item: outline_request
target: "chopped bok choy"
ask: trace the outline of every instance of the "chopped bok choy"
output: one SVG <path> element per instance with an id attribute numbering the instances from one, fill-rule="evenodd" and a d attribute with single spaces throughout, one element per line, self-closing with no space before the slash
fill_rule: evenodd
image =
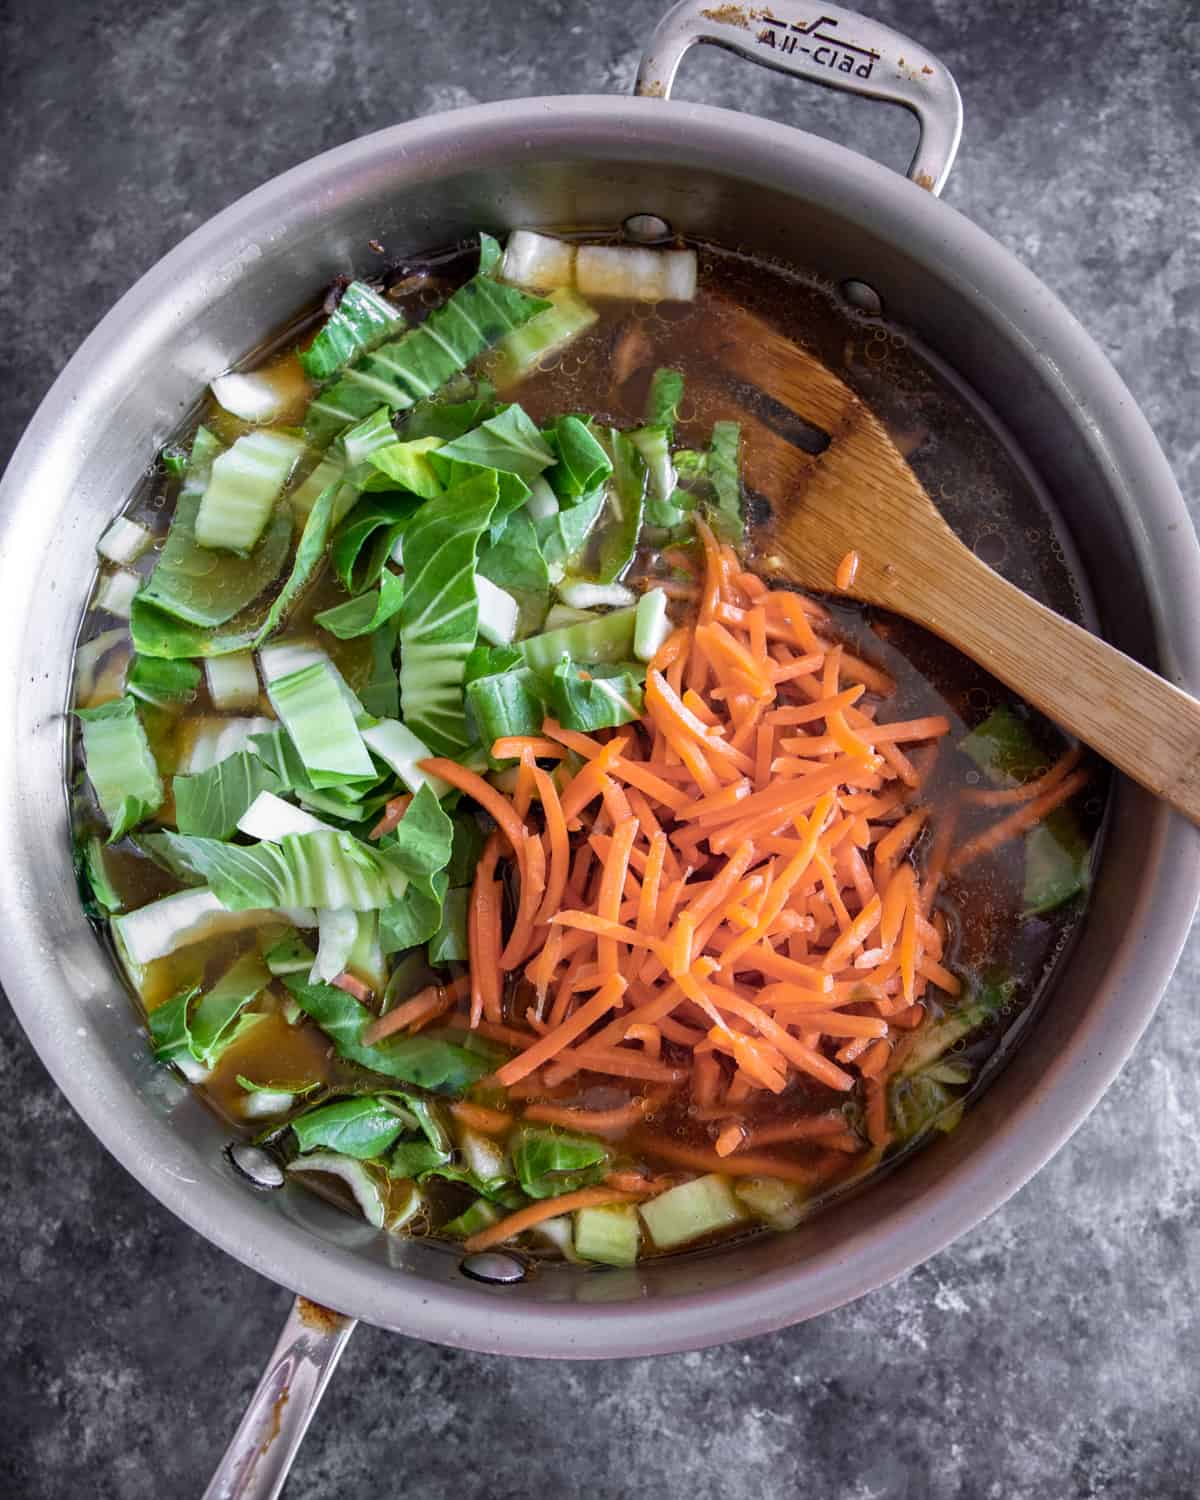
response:
<path id="1" fill-rule="evenodd" d="M 83 753 L 87 774 L 102 812 L 109 826 L 109 842 L 120 839 L 126 832 L 158 811 L 164 799 L 164 787 L 134 699 L 125 697 L 93 709 L 75 711 L 82 725 Z"/>
<path id="2" fill-rule="evenodd" d="M 224 710 L 254 708 L 259 701 L 260 687 L 253 654 L 247 651 L 207 659 L 204 667 L 209 695 L 214 708 Z"/>
<path id="3" fill-rule="evenodd" d="M 571 286 L 574 280 L 576 245 L 533 231 L 519 229 L 513 231 L 508 237 L 499 273 L 502 279 L 514 285 L 538 291 Z"/>
<path id="4" fill-rule="evenodd" d="M 229 551 L 243 557 L 248 556 L 262 534 L 285 484 L 304 450 L 301 439 L 266 430 L 246 434 L 212 461 L 209 480 L 201 498 L 194 525 L 195 541 L 202 547 Z"/>
<path id="5" fill-rule="evenodd" d="M 108 561 L 120 565 L 130 565 L 149 547 L 153 539 L 146 527 L 123 516 L 118 516 L 110 525 L 97 545 L 97 552 Z"/>

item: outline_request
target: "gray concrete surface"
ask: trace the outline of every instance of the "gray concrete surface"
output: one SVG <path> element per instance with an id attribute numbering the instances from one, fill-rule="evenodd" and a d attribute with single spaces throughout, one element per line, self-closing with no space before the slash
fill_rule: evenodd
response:
<path id="1" fill-rule="evenodd" d="M 364 1329 L 354 1338 L 286 1493 L 294 1500 L 367 1497 L 656 1496 L 664 1500 L 1049 1500 L 1194 1496 L 1200 1488 L 1197 1394 L 1200 1192 L 1197 1164 L 1200 946 L 1193 943 L 1138 1054 L 1072 1144 L 993 1220 L 899 1283 L 813 1324 L 738 1346 L 655 1361 L 540 1366 L 450 1352 Z M 626 90 L 657 0 L 516 0 L 502 4 L 247 0 L 244 4 L 0 0 L 0 464 L 61 364 L 117 296 L 186 232 L 263 179 L 320 150 L 395 120 L 476 101 L 539 92 Z M 43 1071 L 5 1007 L 0 1009 L 0 1237 L 5 1267 L 0 1345 L 0 1494 L 138 1500 L 199 1495 L 287 1308 L 287 1294 L 222 1256 L 168 1216 L 86 1134 Z M 967 103 L 967 136 L 947 197 L 1029 263 L 1093 330 L 1154 422 L 1192 505 L 1200 504 L 1198 106 L 1200 27 L 1192 0 L 1101 0 L 1062 6 L 1031 0 L 880 0 L 873 13 L 916 34 L 955 69 Z M 900 164 L 908 141 L 891 115 L 711 55 L 685 64 L 683 95 L 787 118 Z"/>

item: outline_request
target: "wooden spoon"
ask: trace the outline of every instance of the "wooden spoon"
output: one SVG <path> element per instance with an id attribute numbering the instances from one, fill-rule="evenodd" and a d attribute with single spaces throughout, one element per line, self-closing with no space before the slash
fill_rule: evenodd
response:
<path id="1" fill-rule="evenodd" d="M 1082 628 L 1041 605 L 980 561 L 951 530 L 878 419 L 851 389 L 819 361 L 750 313 L 729 310 L 722 321 L 721 366 L 821 431 L 809 446 L 824 450 L 809 454 L 748 413 L 754 484 L 773 502 L 773 519 L 759 536 L 768 571 L 815 591 L 835 592 L 894 611 L 937 633 L 1138 783 L 1200 823 L 1200 702 Z M 851 583 L 839 590 L 834 582 L 840 565 L 852 550 L 859 560 Z"/>

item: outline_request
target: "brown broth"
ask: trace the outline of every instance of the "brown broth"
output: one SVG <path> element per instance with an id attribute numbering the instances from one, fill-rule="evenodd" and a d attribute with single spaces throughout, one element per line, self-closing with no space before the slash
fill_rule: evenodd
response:
<path id="1" fill-rule="evenodd" d="M 700 292 L 693 304 L 598 303 L 599 319 L 586 333 L 502 397 L 519 400 L 536 422 L 573 410 L 625 428 L 641 422 L 651 372 L 665 364 L 683 371 L 686 385 L 676 444 L 705 446 L 714 420 L 739 417 L 748 400 L 755 418 L 789 435 L 787 415 L 746 390 L 723 384 L 716 355 L 731 305 L 751 309 L 817 354 L 875 408 L 952 525 L 985 561 L 1050 607 L 1077 619 L 1086 617 L 1081 582 L 1069 563 L 1069 544 L 1043 491 L 1004 435 L 949 373 L 904 330 L 850 310 L 830 286 L 702 244 Z M 945 966 L 970 977 L 996 966 L 1019 977 L 1017 994 L 990 1029 L 971 1033 L 967 1055 L 977 1070 L 966 1098 L 982 1087 L 1021 1018 L 1028 1015 L 1066 951 L 1083 907 L 1079 899 L 1042 917 L 1022 918 L 1023 844 L 1017 841 L 944 883 L 937 905 L 948 923 Z M 921 629 L 882 611 L 826 600 L 839 634 L 854 651 L 895 678 L 888 719 L 944 713 L 954 726 L 944 745 L 952 747 L 996 705 L 1013 703 L 1012 695 L 966 658 Z M 282 1013 L 283 991 L 274 985 L 259 1004 L 273 1013 L 225 1056 L 202 1090 L 209 1104 L 238 1131 L 248 1129 L 241 1115 L 240 1073 L 264 1084 L 300 1078 L 335 1086 L 363 1077 L 338 1062 L 326 1037 L 308 1020 L 289 1026 Z M 212 936 L 149 966 L 141 1001 L 151 1011 L 185 985 L 209 982 L 247 947 L 268 948 L 280 929 Z M 383 281 L 415 322 L 474 270 L 473 249 L 397 268 Z M 152 710 L 143 717 L 165 775 L 184 763 L 193 722 L 214 712 L 203 686 L 180 714 Z M 177 887 L 175 882 L 125 842 L 108 854 L 108 875 L 130 909 Z M 843 1096 L 808 1080 L 779 1096 L 754 1094 L 746 1118 L 757 1124 L 843 1106 Z M 128 513 L 153 529 L 160 549 L 172 510 L 173 486 L 158 464 L 132 501 Z M 681 1143 L 711 1147 L 716 1129 L 678 1095 L 652 1123 Z M 955 787 L 983 781 L 971 761 L 953 748 L 942 751 L 923 796 L 936 810 Z M 310 310 L 275 339 L 260 361 L 295 369 L 297 419 L 308 391 L 291 350 L 318 315 Z M 346 597 L 329 570 L 309 591 L 289 624 L 289 636 L 311 632 L 313 615 Z M 605 1108 L 629 1096 L 627 1089 L 583 1075 L 563 1099 L 586 1108 Z M 360 686 L 370 666 L 367 643 L 321 638 L 352 686 Z M 1051 724 L 1032 713 L 1028 723 L 1048 766 L 1065 746 Z M 97 703 L 121 693 L 119 647 L 86 701 Z M 198 415 L 228 442 L 247 429 L 209 401 Z M 460 1210 L 471 1195 L 443 1184 L 433 1194 L 433 1222 Z M 1094 840 L 1104 809 L 1104 780 L 1097 776 L 1081 814 Z M 752 519 L 767 503 L 754 493 L 755 466 L 752 440 L 744 453 Z M 85 790 L 75 790 L 78 825 L 103 827 Z M 860 1179 L 862 1164 L 847 1156 L 846 1170 L 833 1179 L 832 1192 Z M 962 827 L 968 834 L 997 815 L 968 809 Z M 799 1163 L 816 1158 L 820 1147 L 795 1145 L 784 1154 Z M 661 565 L 649 549 L 634 570 L 653 574 Z M 919 868 L 928 853 L 928 828 L 914 849 Z M 512 986 L 508 1004 L 523 1007 L 526 997 Z M 104 621 L 88 615 L 83 640 Z M 634 1142 L 619 1147 L 637 1160 Z M 158 821 L 171 822 L 169 800 Z M 937 1015 L 936 989 L 926 997 Z M 264 696 L 256 712 L 271 714 Z"/>

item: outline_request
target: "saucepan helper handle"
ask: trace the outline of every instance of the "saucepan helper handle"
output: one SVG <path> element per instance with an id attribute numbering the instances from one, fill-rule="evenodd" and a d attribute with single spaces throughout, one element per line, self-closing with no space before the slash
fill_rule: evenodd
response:
<path id="1" fill-rule="evenodd" d="M 759 64 L 826 86 L 901 105 L 917 116 L 921 136 L 907 175 L 917 184 L 938 195 L 947 180 L 962 133 L 962 102 L 956 83 L 946 66 L 908 37 L 861 14 L 826 4 L 802 7 L 789 0 L 775 0 L 771 5 L 719 4 L 711 0 L 681 0 L 661 19 L 643 54 L 635 86 L 638 95 L 668 99 L 681 59 L 694 44 L 715 44 Z"/>
<path id="2" fill-rule="evenodd" d="M 356 1325 L 355 1320 L 297 1297 L 251 1401 L 204 1495 L 202 1500 L 276 1500 L 282 1489 L 302 1439 L 345 1346 Z"/>

